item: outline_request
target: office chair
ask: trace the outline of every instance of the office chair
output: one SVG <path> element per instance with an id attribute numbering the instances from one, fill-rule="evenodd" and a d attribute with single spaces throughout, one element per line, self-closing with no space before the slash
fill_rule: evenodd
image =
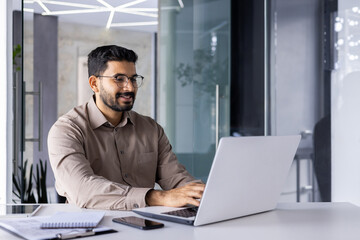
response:
<path id="1" fill-rule="evenodd" d="M 314 130 L 313 138 L 314 146 L 314 163 L 313 161 L 315 174 L 318 184 L 318 189 L 320 193 L 321 201 L 324 202 L 331 202 L 331 119 L 329 114 L 323 118 L 315 125 Z"/>
<path id="2" fill-rule="evenodd" d="M 57 198 L 57 202 L 60 203 L 66 203 L 66 197 L 64 197 L 60 195 L 57 193 L 56 192 Z"/>

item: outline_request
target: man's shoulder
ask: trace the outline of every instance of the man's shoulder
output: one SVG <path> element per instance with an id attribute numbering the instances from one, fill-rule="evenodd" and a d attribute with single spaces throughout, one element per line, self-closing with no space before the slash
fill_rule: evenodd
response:
<path id="1" fill-rule="evenodd" d="M 87 105 L 88 104 L 83 104 L 72 109 L 68 112 L 60 117 L 58 119 L 54 124 L 52 128 L 57 128 L 60 130 L 65 130 L 71 128 L 77 128 L 82 129 L 88 126 Z"/>
<path id="2" fill-rule="evenodd" d="M 127 113 L 129 113 L 131 121 L 135 124 L 135 126 L 139 124 L 142 125 L 146 124 L 147 125 L 151 125 L 155 127 L 161 127 L 154 119 L 148 116 L 144 115 L 141 114 L 134 111 L 130 111 Z"/>
<path id="3" fill-rule="evenodd" d="M 87 106 L 87 102 L 86 104 L 80 105 L 72 109 L 65 114 L 60 117 L 59 120 L 72 122 L 77 123 L 77 122 L 80 123 L 85 121 L 86 122 L 88 121 Z"/>

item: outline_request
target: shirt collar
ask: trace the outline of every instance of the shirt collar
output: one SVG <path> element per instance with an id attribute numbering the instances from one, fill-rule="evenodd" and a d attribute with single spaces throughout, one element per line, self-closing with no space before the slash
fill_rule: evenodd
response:
<path id="1" fill-rule="evenodd" d="M 126 125 L 128 123 L 130 123 L 134 125 L 135 126 L 133 119 L 132 111 L 127 111 L 123 112 L 123 114 L 122 119 L 118 125 L 118 127 L 122 127 Z"/>
<path id="2" fill-rule="evenodd" d="M 94 101 L 95 96 L 92 96 L 89 101 L 88 104 L 88 109 L 89 121 L 92 128 L 93 129 L 95 129 L 105 124 L 112 126 L 112 125 L 105 117 L 96 105 L 95 100 Z M 133 124 L 134 125 L 133 117 L 131 113 L 133 111 L 126 111 L 122 113 L 124 114 L 123 115 L 122 119 L 118 125 L 118 127 L 122 127 L 126 125 L 129 122 Z"/>

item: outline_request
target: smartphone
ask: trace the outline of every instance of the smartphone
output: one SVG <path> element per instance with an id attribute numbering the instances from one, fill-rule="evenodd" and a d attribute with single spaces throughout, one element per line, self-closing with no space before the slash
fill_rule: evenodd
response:
<path id="1" fill-rule="evenodd" d="M 28 217 L 32 216 L 40 209 L 41 205 L 37 204 L 0 204 L 0 217 Z"/>
<path id="2" fill-rule="evenodd" d="M 133 227 L 144 230 L 148 230 L 153 229 L 164 227 L 164 224 L 150 220 L 138 217 L 132 216 L 127 217 L 113 218 L 112 221 L 118 223 Z"/>

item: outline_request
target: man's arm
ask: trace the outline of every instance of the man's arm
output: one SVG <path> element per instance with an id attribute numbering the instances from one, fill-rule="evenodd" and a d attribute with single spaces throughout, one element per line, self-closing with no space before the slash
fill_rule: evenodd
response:
<path id="1" fill-rule="evenodd" d="M 146 195 L 146 203 L 150 206 L 162 206 L 177 207 L 181 207 L 190 204 L 195 206 L 199 206 L 200 201 L 196 199 L 201 199 L 205 186 L 204 184 L 200 183 L 190 183 L 185 186 L 165 191 L 155 190 L 150 190 Z"/>
<path id="2" fill-rule="evenodd" d="M 136 188 L 110 181 L 101 176 L 95 175 L 85 154 L 83 144 L 83 136 L 80 129 L 75 125 L 63 120 L 56 123 L 51 129 L 48 136 L 48 145 L 50 162 L 56 179 L 56 187 L 59 193 L 67 197 L 68 201 L 81 207 L 92 208 L 129 210 L 138 207 L 143 207 L 146 205 L 145 200 L 145 195 L 151 189 L 147 188 Z"/>
<path id="3" fill-rule="evenodd" d="M 199 205 L 199 199 L 201 199 L 205 186 L 201 181 L 194 178 L 187 172 L 184 166 L 179 163 L 177 158 L 173 152 L 170 144 L 161 126 L 158 126 L 158 134 L 159 138 L 158 145 L 158 158 L 157 177 L 157 181 L 164 191 L 154 190 L 150 190 L 146 195 L 146 203 L 150 206 L 160 205 L 165 206 L 180 207 L 189 204 L 197 206 Z"/>

